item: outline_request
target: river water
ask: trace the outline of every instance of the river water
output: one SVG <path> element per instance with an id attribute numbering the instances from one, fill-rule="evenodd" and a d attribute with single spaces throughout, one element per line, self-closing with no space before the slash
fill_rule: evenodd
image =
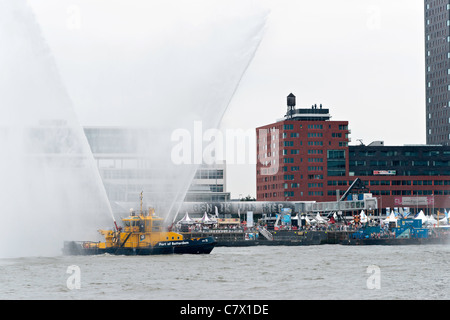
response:
<path id="1" fill-rule="evenodd" d="M 0 259 L 0 299 L 159 299 L 170 300 L 174 299 L 203 300 L 215 299 L 222 300 L 267 300 L 352 299 L 450 299 L 450 245 L 396 246 L 356 246 L 322 245 L 293 247 L 277 246 L 266 246 L 233 248 L 217 247 L 208 255 L 123 256 L 78 256 L 32 257 L 9 259 Z"/>

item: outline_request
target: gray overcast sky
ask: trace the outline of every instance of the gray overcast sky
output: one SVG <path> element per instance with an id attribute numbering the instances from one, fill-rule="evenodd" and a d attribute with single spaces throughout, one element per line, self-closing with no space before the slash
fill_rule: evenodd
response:
<path id="1" fill-rule="evenodd" d="M 273 122 L 286 112 L 286 96 L 291 92 L 297 96 L 297 107 L 309 107 L 315 103 L 328 107 L 334 120 L 349 120 L 352 144 L 357 144 L 357 138 L 369 143 L 374 140 L 384 140 L 387 145 L 425 144 L 425 114 L 423 0 L 263 0 L 252 2 L 256 6 L 262 6 L 270 10 L 263 39 L 255 57 L 244 76 L 222 122 L 222 128 L 250 129 Z M 57 61 L 62 77 L 69 92 L 82 125 L 108 124 L 103 117 L 105 110 L 94 107 L 107 98 L 91 97 L 86 90 L 96 78 L 82 73 L 90 69 L 115 68 L 116 64 L 111 61 L 114 53 L 132 58 L 125 61 L 116 61 L 117 65 L 127 63 L 135 69 L 148 58 L 140 54 L 172 32 L 178 18 L 189 16 L 190 22 L 212 19 L 211 14 L 222 10 L 218 1 L 183 0 L 150 1 L 50 0 L 29 0 L 43 29 L 43 33 Z M 253 165 L 235 165 L 228 168 L 228 189 L 233 197 L 250 194 L 255 197 L 255 170 Z M 121 83 L 119 71 L 110 85 L 125 92 L 129 87 L 139 86 L 139 79 L 132 83 Z M 117 38 L 126 39 L 126 46 L 115 46 Z M 228 2 L 236 8 L 243 2 Z M 146 3 L 147 10 L 143 10 L 138 4 Z M 109 50 L 112 56 L 100 56 Z M 147 38 L 152 40 L 147 43 L 141 40 Z M 84 79 L 84 88 L 79 82 Z M 85 50 L 87 45 L 93 50 Z M 96 52 L 99 56 L 92 59 Z"/>
<path id="2" fill-rule="evenodd" d="M 271 10 L 265 37 L 230 106 L 223 123 L 227 127 L 256 127 L 271 123 L 280 118 L 286 111 L 286 96 L 292 91 L 297 97 L 297 107 L 308 107 L 316 103 L 329 107 L 333 120 L 348 120 L 351 133 L 352 144 L 359 144 L 358 139 L 362 139 L 365 144 L 377 140 L 384 140 L 386 145 L 425 144 L 425 82 L 423 0 L 336 0 L 305 1 L 275 0 L 266 2 Z M 248 179 L 228 181 L 230 190 L 242 190 L 238 193 L 247 194 L 242 185 L 243 181 L 255 181 L 255 171 L 230 166 L 229 175 L 240 170 L 247 173 Z"/>

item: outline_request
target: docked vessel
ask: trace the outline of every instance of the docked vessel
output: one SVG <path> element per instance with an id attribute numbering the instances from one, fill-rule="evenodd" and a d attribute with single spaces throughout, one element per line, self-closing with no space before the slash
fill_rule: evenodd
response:
<path id="1" fill-rule="evenodd" d="M 126 218 L 122 219 L 124 227 L 118 227 L 115 223 L 115 230 L 99 230 L 106 240 L 102 242 L 84 241 L 65 241 L 63 249 L 63 253 L 67 255 L 94 255 L 107 253 L 117 255 L 144 255 L 167 254 L 209 254 L 217 244 L 213 237 L 185 238 L 182 234 L 164 230 L 163 223 L 163 218 L 156 216 L 153 208 L 146 213 L 142 213 L 142 194 L 141 196 L 141 210 L 139 215 L 132 213 Z"/>
<path id="2" fill-rule="evenodd" d="M 398 219 L 396 227 L 392 227 L 389 229 L 384 229 L 379 226 L 365 227 L 360 228 L 357 232 L 351 233 L 348 238 L 342 241 L 341 244 L 346 245 L 412 245 L 435 244 L 450 244 L 450 234 L 447 229 L 433 228 L 422 228 L 422 220 L 418 219 Z"/>
<path id="3" fill-rule="evenodd" d="M 213 236 L 217 243 L 216 247 L 239 247 L 262 246 L 298 246 L 317 245 L 327 242 L 327 236 L 326 232 L 317 230 L 311 231 L 299 228 L 297 218 L 292 219 L 293 222 L 285 225 L 284 220 L 292 220 L 285 218 L 281 221 L 281 215 L 265 216 L 255 225 L 252 223 L 250 227 L 246 221 L 241 222 L 239 218 L 209 218 L 206 212 L 201 219 L 191 219 L 187 213 L 182 219 L 175 224 L 175 228 L 187 237 L 206 237 Z M 290 212 L 286 213 L 290 216 Z"/>

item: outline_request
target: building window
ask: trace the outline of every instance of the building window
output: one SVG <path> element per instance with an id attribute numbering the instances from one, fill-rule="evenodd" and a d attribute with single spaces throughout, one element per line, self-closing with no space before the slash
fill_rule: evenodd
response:
<path id="1" fill-rule="evenodd" d="M 285 191 L 284 194 L 285 197 L 294 197 L 294 192 L 292 191 Z"/>
<path id="2" fill-rule="evenodd" d="M 409 156 L 416 157 L 418 156 L 418 152 L 414 151 L 405 151 L 404 154 L 405 156 Z"/>
<path id="3" fill-rule="evenodd" d="M 328 176 L 345 176 L 346 172 L 345 150 L 327 150 L 327 170 Z"/>
<path id="4" fill-rule="evenodd" d="M 342 137 L 342 133 L 334 133 L 333 131 L 332 136 L 332 137 L 336 137 L 341 138 Z"/>

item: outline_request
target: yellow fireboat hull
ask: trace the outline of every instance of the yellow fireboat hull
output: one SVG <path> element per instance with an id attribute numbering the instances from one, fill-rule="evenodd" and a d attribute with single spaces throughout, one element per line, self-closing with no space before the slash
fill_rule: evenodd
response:
<path id="1" fill-rule="evenodd" d="M 149 255 L 172 254 L 208 254 L 212 251 L 216 244 L 214 237 L 206 237 L 204 238 L 179 240 L 173 241 L 161 241 L 152 246 L 140 247 L 122 247 L 118 246 L 114 247 L 106 247 L 98 246 L 99 243 L 71 241 L 66 241 L 64 244 L 63 253 L 66 255 L 97 255 L 102 254 L 125 255 Z"/>

